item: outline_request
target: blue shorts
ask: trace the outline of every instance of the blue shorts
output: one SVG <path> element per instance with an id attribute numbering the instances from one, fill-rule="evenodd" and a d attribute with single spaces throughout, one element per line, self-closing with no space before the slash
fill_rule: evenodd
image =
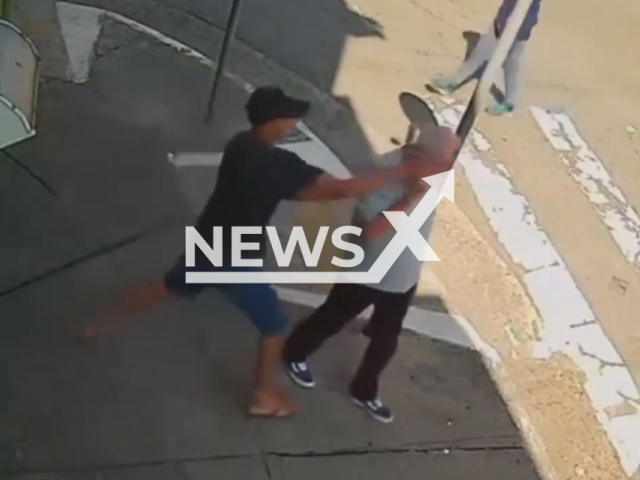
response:
<path id="1" fill-rule="evenodd" d="M 245 313 L 263 336 L 283 335 L 289 326 L 289 320 L 272 286 L 268 284 L 186 284 L 185 279 L 186 268 L 184 255 L 181 255 L 177 262 L 165 276 L 164 283 L 168 290 L 181 297 L 195 298 L 208 287 L 214 287 L 222 293 L 240 310 Z M 208 265 L 209 271 L 212 266 Z"/>

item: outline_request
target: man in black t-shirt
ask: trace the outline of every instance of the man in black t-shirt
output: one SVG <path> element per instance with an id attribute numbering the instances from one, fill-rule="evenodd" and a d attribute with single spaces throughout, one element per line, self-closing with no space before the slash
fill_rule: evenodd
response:
<path id="1" fill-rule="evenodd" d="M 300 119 L 306 115 L 310 107 L 308 102 L 289 97 L 279 88 L 265 87 L 254 91 L 245 107 L 252 129 L 236 135 L 225 148 L 215 190 L 197 221 L 196 228 L 200 235 L 212 244 L 214 227 L 223 227 L 223 266 L 214 268 L 202 254 L 196 254 L 196 271 L 211 270 L 232 271 L 231 260 L 231 227 L 262 227 L 257 239 L 259 249 L 243 253 L 243 260 L 251 259 L 261 263 L 265 256 L 265 228 L 281 200 L 326 201 L 359 196 L 381 188 L 389 183 L 437 174 L 451 169 L 459 142 L 450 130 L 441 127 L 437 137 L 448 146 L 444 156 L 425 151 L 427 157 L 393 167 L 381 169 L 347 180 L 340 180 L 317 168 L 306 163 L 296 154 L 274 145 L 287 137 Z M 278 378 L 282 367 L 281 356 L 285 332 L 289 323 L 275 292 L 269 284 L 215 284 L 217 288 L 250 318 L 261 334 L 252 396 L 249 411 L 252 415 L 282 417 L 294 413 L 294 405 L 279 384 Z M 183 255 L 165 278 L 166 289 L 179 295 L 195 296 L 209 285 L 185 284 L 185 261 Z M 259 270 L 259 266 L 249 268 Z"/>

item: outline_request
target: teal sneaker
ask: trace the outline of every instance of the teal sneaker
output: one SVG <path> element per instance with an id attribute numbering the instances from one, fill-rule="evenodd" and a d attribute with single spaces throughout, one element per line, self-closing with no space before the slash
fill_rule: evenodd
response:
<path id="1" fill-rule="evenodd" d="M 515 105 L 510 103 L 506 102 L 504 103 L 499 103 L 495 104 L 491 107 L 487 108 L 487 113 L 494 116 L 501 116 L 512 113 L 515 109 Z"/>
<path id="2" fill-rule="evenodd" d="M 433 78 L 430 85 L 437 91 L 441 94 L 451 94 L 457 89 L 458 83 L 455 78 L 446 76 L 440 76 Z"/>

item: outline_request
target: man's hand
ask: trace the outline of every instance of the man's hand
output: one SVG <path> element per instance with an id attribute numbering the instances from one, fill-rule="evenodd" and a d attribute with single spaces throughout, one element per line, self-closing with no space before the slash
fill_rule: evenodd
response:
<path id="1" fill-rule="evenodd" d="M 418 139 L 417 143 L 421 148 L 415 150 L 410 152 L 411 158 L 404 162 L 411 176 L 422 178 L 451 170 L 457 154 L 460 149 L 461 145 L 460 139 L 455 135 L 451 129 L 441 126 L 429 128 L 422 130 Z"/>

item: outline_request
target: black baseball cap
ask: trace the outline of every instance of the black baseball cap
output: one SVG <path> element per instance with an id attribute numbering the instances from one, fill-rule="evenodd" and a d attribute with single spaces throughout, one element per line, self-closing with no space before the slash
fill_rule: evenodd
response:
<path id="1" fill-rule="evenodd" d="M 277 87 L 259 87 L 251 95 L 245 107 L 249 120 L 253 126 L 262 125 L 270 121 L 278 119 L 293 118 L 297 119 L 302 118 L 310 111 L 310 102 L 287 96 L 281 88 Z"/>

